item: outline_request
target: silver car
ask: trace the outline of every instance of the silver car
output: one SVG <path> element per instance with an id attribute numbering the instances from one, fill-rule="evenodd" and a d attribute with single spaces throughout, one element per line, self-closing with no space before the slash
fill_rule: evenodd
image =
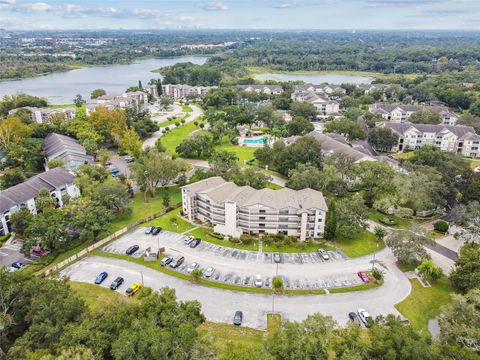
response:
<path id="1" fill-rule="evenodd" d="M 206 276 L 204 277 L 210 278 L 215 272 L 215 268 L 213 267 L 208 267 L 205 271 L 204 275 Z"/>
<path id="2" fill-rule="evenodd" d="M 186 268 L 188 269 L 186 269 L 188 273 L 191 273 L 200 266 L 199 265 L 198 263 L 192 263 Z"/>
<path id="3" fill-rule="evenodd" d="M 331 258 L 330 257 L 327 251 L 323 249 L 319 249 L 318 252 L 319 256 L 325 261 L 327 261 Z"/>
<path id="4" fill-rule="evenodd" d="M 184 243 L 187 245 L 188 245 L 196 238 L 192 236 L 188 236 L 184 239 Z"/>

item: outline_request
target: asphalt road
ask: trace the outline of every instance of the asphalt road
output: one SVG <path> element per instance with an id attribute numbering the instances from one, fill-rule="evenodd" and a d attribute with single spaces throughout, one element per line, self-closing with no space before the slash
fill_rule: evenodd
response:
<path id="1" fill-rule="evenodd" d="M 14 262 L 20 261 L 21 262 L 27 264 L 31 262 L 31 260 L 24 257 L 24 255 L 20 251 L 23 244 L 19 241 L 13 241 L 9 242 L 0 248 L 0 265 L 10 266 Z"/>
<path id="2" fill-rule="evenodd" d="M 374 316 L 392 313 L 399 315 L 393 305 L 404 299 L 411 292 L 410 284 L 403 273 L 394 266 L 393 262 L 386 264 L 388 270 L 385 275 L 385 284 L 381 287 L 360 292 L 322 295 L 280 296 L 239 292 L 214 288 L 191 283 L 134 263 L 119 259 L 91 256 L 71 265 L 62 271 L 59 275 L 68 277 L 73 281 L 92 283 L 97 275 L 102 271 L 108 272 L 109 276 L 101 286 L 107 287 L 116 276 L 121 276 L 125 278 L 125 282 L 119 290 L 122 294 L 131 283 L 143 280 L 145 286 L 158 290 L 164 287 L 175 288 L 178 299 L 182 301 L 191 300 L 197 300 L 201 303 L 203 312 L 209 321 L 231 323 L 235 310 L 242 310 L 244 314 L 244 326 L 266 329 L 266 313 L 273 310 L 280 313 L 284 319 L 299 321 L 316 312 L 331 316 L 341 324 L 348 322 L 347 313 L 363 307 Z M 384 262 L 394 260 L 391 254 L 384 257 Z"/>

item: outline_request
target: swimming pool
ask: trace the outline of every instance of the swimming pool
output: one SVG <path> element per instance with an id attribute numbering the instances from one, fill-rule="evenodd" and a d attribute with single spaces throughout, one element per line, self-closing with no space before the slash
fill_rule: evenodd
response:
<path id="1" fill-rule="evenodd" d="M 249 139 L 245 139 L 244 138 L 243 143 L 248 144 L 256 145 L 260 144 L 264 144 L 266 142 L 264 141 L 270 142 L 272 138 L 270 137 L 259 137 L 261 138 Z"/>

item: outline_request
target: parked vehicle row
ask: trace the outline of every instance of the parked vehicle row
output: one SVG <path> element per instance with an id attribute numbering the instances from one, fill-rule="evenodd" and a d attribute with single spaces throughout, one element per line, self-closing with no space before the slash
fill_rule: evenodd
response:
<path id="1" fill-rule="evenodd" d="M 7 268 L 7 271 L 10 272 L 14 272 L 18 270 L 19 270 L 25 266 L 27 265 L 21 262 L 17 261 L 13 263 L 12 263 L 10 267 Z"/>
<path id="2" fill-rule="evenodd" d="M 358 312 L 350 312 L 348 315 L 350 321 L 357 323 L 366 327 L 370 327 L 373 321 L 373 320 L 370 314 L 367 310 L 361 308 L 356 311 Z"/>
<path id="3" fill-rule="evenodd" d="M 142 286 L 140 282 L 136 282 L 126 289 L 125 293 L 129 296 L 133 295 L 140 290 L 141 286 Z M 117 290 L 124 282 L 124 278 L 120 276 L 117 276 L 110 285 L 109 288 L 112 290 Z M 102 284 L 108 276 L 108 272 L 102 272 L 95 278 L 94 283 L 98 285 Z"/>
<path id="4" fill-rule="evenodd" d="M 158 235 L 163 229 L 160 227 L 152 226 L 146 227 L 145 234 Z"/>
<path id="5" fill-rule="evenodd" d="M 201 240 L 201 239 L 193 237 L 194 236 L 187 236 L 184 241 L 185 244 L 190 246 L 190 248 L 195 248 L 200 244 Z"/>

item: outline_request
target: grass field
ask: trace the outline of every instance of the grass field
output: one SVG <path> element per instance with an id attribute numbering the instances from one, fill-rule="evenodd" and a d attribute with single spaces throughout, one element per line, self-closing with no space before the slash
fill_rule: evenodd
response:
<path id="1" fill-rule="evenodd" d="M 194 225 L 191 224 L 178 216 L 182 208 L 177 209 L 173 210 L 162 216 L 149 222 L 145 223 L 144 227 L 145 226 L 155 226 L 160 227 L 165 230 L 181 233 L 194 228 Z"/>
<path id="2" fill-rule="evenodd" d="M 228 141 L 223 140 L 222 144 L 220 144 L 213 147 L 217 150 L 227 150 L 227 151 L 235 153 L 236 155 L 239 159 L 238 163 L 241 165 L 244 165 L 244 162 L 250 160 L 254 158 L 254 153 L 257 148 L 253 147 L 241 146 L 237 146 L 229 144 Z"/>
<path id="3" fill-rule="evenodd" d="M 182 105 L 182 111 L 188 113 L 188 112 L 192 112 L 193 110 L 189 105 L 183 104 Z"/>
<path id="4" fill-rule="evenodd" d="M 412 151 L 408 151 L 406 152 L 402 152 L 394 154 L 392 154 L 393 157 L 398 160 L 405 160 L 409 159 L 414 156 L 414 152 Z"/>
<path id="5" fill-rule="evenodd" d="M 111 305 L 115 303 L 121 302 L 128 303 L 136 301 L 134 298 L 124 296 L 115 291 L 93 284 L 72 281 L 68 283 L 72 289 L 76 292 L 79 297 L 83 299 L 88 307 L 92 310 L 97 310 Z"/>
<path id="6" fill-rule="evenodd" d="M 424 288 L 417 279 L 410 280 L 412 287 L 412 291 L 406 299 L 396 305 L 395 306 L 398 311 L 408 319 L 410 320 L 411 324 L 415 329 L 423 331 L 428 331 L 428 321 L 439 316 L 441 307 L 450 302 L 450 295 L 454 292 L 447 277 L 443 277 L 436 284 L 432 284 L 432 287 L 428 288 Z"/>
<path id="7" fill-rule="evenodd" d="M 353 239 L 341 239 L 333 243 L 349 257 L 357 257 L 367 255 L 384 248 L 385 246 L 384 242 L 379 243 L 377 248 L 377 243 L 374 234 L 366 230 L 365 230 Z"/>
<path id="8" fill-rule="evenodd" d="M 229 241 L 218 239 L 208 234 L 214 230 L 202 227 L 200 227 L 188 233 L 190 235 L 197 237 L 205 241 L 216 244 L 222 246 L 234 248 L 238 249 L 254 251 L 258 251 L 258 241 L 254 240 L 250 245 L 239 244 L 235 244 Z"/>
<path id="9" fill-rule="evenodd" d="M 148 197 L 148 203 L 144 203 L 142 194 L 140 193 L 135 194 L 132 203 L 132 214 L 116 216 L 113 222 L 111 231 L 112 233 L 121 229 L 129 224 L 152 215 L 161 211 L 165 208 L 162 203 L 162 197 L 161 195 L 163 191 L 167 191 L 170 196 L 170 204 L 175 204 L 181 202 L 181 193 L 179 187 L 166 187 L 168 188 L 158 189 L 157 194 L 155 198 Z"/>
<path id="10" fill-rule="evenodd" d="M 183 139 L 187 138 L 191 133 L 195 131 L 201 129 L 193 123 L 195 122 L 190 122 L 180 126 L 172 128 L 168 133 L 161 137 L 161 142 L 165 147 L 169 153 L 173 155 L 176 154 L 175 150 L 177 145 L 181 143 Z"/>

